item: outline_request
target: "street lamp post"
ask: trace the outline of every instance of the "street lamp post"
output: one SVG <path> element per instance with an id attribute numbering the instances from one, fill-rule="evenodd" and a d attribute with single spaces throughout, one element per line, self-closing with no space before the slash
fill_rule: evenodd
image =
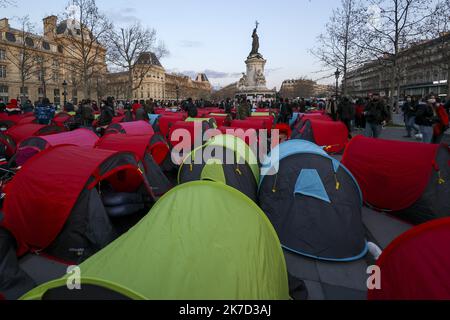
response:
<path id="1" fill-rule="evenodd" d="M 341 74 L 339 70 L 340 69 L 336 69 L 335 75 L 336 81 L 336 100 L 338 99 L 339 89 L 339 82 L 340 74 Z"/>
<path id="2" fill-rule="evenodd" d="M 64 80 L 62 85 L 64 89 L 63 95 L 64 97 L 64 107 L 66 106 L 67 102 L 67 85 L 68 85 L 66 80 Z"/>

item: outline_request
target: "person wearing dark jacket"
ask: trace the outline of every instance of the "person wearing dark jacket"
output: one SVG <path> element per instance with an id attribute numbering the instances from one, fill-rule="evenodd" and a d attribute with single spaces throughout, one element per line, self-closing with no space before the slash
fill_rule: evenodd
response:
<path id="1" fill-rule="evenodd" d="M 412 136 L 412 131 L 414 130 L 417 135 L 419 131 L 415 125 L 415 121 L 417 109 L 417 105 L 413 102 L 411 97 L 407 97 L 407 101 L 403 104 L 402 109 L 404 115 L 407 134 L 404 138 L 411 138 Z"/>
<path id="2" fill-rule="evenodd" d="M 148 122 L 150 120 L 148 115 L 144 109 L 143 107 L 139 108 L 135 111 L 135 120 L 138 121 L 146 121 Z"/>
<path id="3" fill-rule="evenodd" d="M 280 102 L 280 123 L 284 123 L 288 124 L 289 123 L 289 119 L 293 116 L 293 111 L 288 99 L 283 100 L 281 97 Z"/>
<path id="4" fill-rule="evenodd" d="M 346 126 L 348 130 L 349 136 L 350 139 L 352 137 L 351 132 L 352 132 L 352 128 L 351 123 L 355 116 L 355 109 L 348 97 L 343 97 L 339 103 L 337 109 L 337 113 L 339 120 L 343 122 Z"/>
<path id="5" fill-rule="evenodd" d="M 389 113 L 385 104 L 380 98 L 378 94 L 374 94 L 369 102 L 366 107 L 364 113 L 366 120 L 366 128 L 365 135 L 368 137 L 378 138 L 381 134 L 382 128 L 382 124 L 386 122 L 389 118 Z"/>
<path id="6" fill-rule="evenodd" d="M 427 143 L 432 143 L 433 135 L 434 114 L 433 109 L 434 104 L 435 105 L 436 101 L 434 97 L 430 97 L 427 102 L 423 101 L 418 105 L 417 110 L 415 123 L 419 126 L 420 133 L 422 134 L 422 142 Z"/>
<path id="7" fill-rule="evenodd" d="M 192 118 L 196 118 L 198 115 L 198 111 L 197 107 L 193 102 L 192 98 L 189 98 L 186 103 L 185 106 L 185 110 L 187 111 L 188 115 L 188 117 Z"/>
<path id="8" fill-rule="evenodd" d="M 101 127 L 105 127 L 110 125 L 114 117 L 114 98 L 110 97 L 108 97 L 105 105 L 102 109 L 101 114 L 98 120 L 98 126 Z"/>
<path id="9" fill-rule="evenodd" d="M 21 108 L 23 113 L 32 113 L 34 111 L 34 107 L 31 101 L 31 100 L 28 99 L 22 106 L 22 108 Z"/>

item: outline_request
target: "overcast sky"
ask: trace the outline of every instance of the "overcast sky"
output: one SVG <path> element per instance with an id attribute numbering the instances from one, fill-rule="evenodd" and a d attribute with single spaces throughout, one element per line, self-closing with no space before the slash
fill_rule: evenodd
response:
<path id="1" fill-rule="evenodd" d="M 255 24 L 255 20 L 259 20 L 260 52 L 267 61 L 266 72 L 269 88 L 280 87 L 283 80 L 306 76 L 316 80 L 323 76 L 316 73 L 322 67 L 307 50 L 314 47 L 316 38 L 323 30 L 333 8 L 339 5 L 340 0 L 274 0 L 270 1 L 260 0 L 227 0 L 223 1 L 207 0 L 97 0 L 98 7 L 108 15 L 116 25 L 122 25 L 139 20 L 143 25 L 156 29 L 160 40 L 164 41 L 171 54 L 161 61 L 166 70 L 192 75 L 199 72 L 206 72 L 212 84 L 224 86 L 239 79 L 241 73 L 246 71 L 245 60 L 251 50 L 251 35 Z M 10 18 L 12 25 L 17 27 L 17 22 L 13 18 L 28 14 L 37 25 L 37 30 L 42 31 L 42 17 L 52 14 L 59 14 L 64 11 L 68 4 L 66 0 L 17 0 L 16 7 L 1 8 L 0 16 Z M 332 83 L 333 79 L 320 81 L 324 83 Z"/>

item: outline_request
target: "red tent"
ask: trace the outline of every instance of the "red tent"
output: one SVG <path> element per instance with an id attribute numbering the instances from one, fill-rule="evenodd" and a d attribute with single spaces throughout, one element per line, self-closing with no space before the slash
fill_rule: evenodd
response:
<path id="1" fill-rule="evenodd" d="M 264 123 L 265 129 L 270 130 L 273 128 L 275 118 L 272 116 L 252 116 L 247 120 L 256 121 L 263 121 Z"/>
<path id="2" fill-rule="evenodd" d="M 17 125 L 21 125 L 25 124 L 36 123 L 36 118 L 33 116 L 26 116 L 28 117 L 24 117 L 17 122 Z"/>
<path id="3" fill-rule="evenodd" d="M 249 118 L 246 120 L 233 120 L 231 123 L 231 127 L 240 128 L 246 130 L 251 129 L 260 130 L 267 129 L 265 121 Z"/>
<path id="4" fill-rule="evenodd" d="M 109 126 L 106 130 L 105 134 L 115 134 L 117 133 L 135 135 L 152 135 L 155 133 L 152 126 L 148 123 L 144 121 L 135 121 L 131 122 L 125 122 L 113 124 Z"/>
<path id="5" fill-rule="evenodd" d="M 303 122 L 303 126 L 295 128 L 292 134 L 292 139 L 303 139 L 314 143 L 324 148 L 325 151 L 329 153 L 338 153 L 344 150 L 348 141 L 348 129 L 342 122 L 326 121 L 309 119 Z"/>
<path id="6" fill-rule="evenodd" d="M 228 115 L 224 113 L 217 113 L 213 114 L 209 114 L 208 117 L 213 119 L 215 120 L 218 127 L 220 127 L 229 124 L 230 122 L 227 117 Z"/>
<path id="7" fill-rule="evenodd" d="M 367 138 L 363 136 L 357 136 L 351 140 L 344 154 L 342 162 L 353 174 L 361 187 L 365 201 L 370 205 L 381 210 L 394 211 L 400 216 L 414 223 L 421 223 L 431 219 L 450 215 L 450 155 L 448 146 Z"/>
<path id="8" fill-rule="evenodd" d="M 186 117 L 184 113 L 178 113 L 180 114 L 173 113 L 175 114 L 167 115 L 163 115 L 159 118 L 158 123 L 159 131 L 164 137 L 168 137 L 170 129 L 171 126 L 175 123 L 179 121 L 183 121 L 187 118 Z"/>
<path id="9" fill-rule="evenodd" d="M 126 151 L 133 152 L 139 156 L 142 161 L 147 151 L 149 151 L 155 161 L 158 165 L 162 164 L 169 154 L 169 147 L 162 136 L 156 135 L 137 135 L 121 134 L 119 135 L 107 135 L 98 141 L 96 145 L 97 148 L 116 151 Z"/>
<path id="10" fill-rule="evenodd" d="M 134 154 L 65 145 L 47 149 L 36 156 L 21 169 L 7 186 L 5 191 L 6 195 L 3 209 L 4 213 L 3 226 L 14 235 L 19 245 L 18 255 L 22 255 L 28 250 L 42 250 L 47 248 L 55 239 L 63 228 L 78 198 L 83 190 L 92 190 L 101 181 L 107 181 L 117 192 L 132 192 L 141 186 L 144 180 L 136 158 Z"/>
<path id="11" fill-rule="evenodd" d="M 63 112 L 56 114 L 52 121 L 53 124 L 57 126 L 64 127 L 65 127 L 66 122 L 70 121 L 73 117 L 67 113 L 66 112 Z"/>
<path id="12" fill-rule="evenodd" d="M 16 150 L 16 144 L 12 138 L 10 136 L 0 133 L 0 144 L 5 146 L 6 148 L 6 156 L 9 158 L 13 156 L 15 154 Z"/>
<path id="13" fill-rule="evenodd" d="M 39 136 L 53 134 L 64 131 L 63 128 L 58 127 L 54 126 L 49 126 L 37 124 L 25 124 L 21 125 L 17 125 L 11 128 L 6 132 L 16 143 L 20 143 L 24 139 L 34 136 Z"/>
<path id="14" fill-rule="evenodd" d="M 194 145 L 197 139 L 199 143 L 198 147 L 199 146 L 203 145 L 203 136 L 206 130 L 211 128 L 207 121 L 197 122 L 193 121 L 193 122 L 178 121 L 173 124 L 170 128 L 169 135 L 169 140 L 170 144 L 174 147 L 186 139 L 183 134 L 183 138 L 178 135 L 174 135 L 174 132 L 178 130 L 184 130 L 189 136 L 192 145 Z M 202 136 L 196 136 L 196 134 L 200 134 Z M 184 132 L 178 131 L 177 134 Z"/>
<path id="15" fill-rule="evenodd" d="M 257 132 L 246 132 L 246 130 L 241 128 L 223 126 L 218 128 L 222 133 L 223 134 L 225 134 L 237 137 L 244 141 L 249 146 L 254 146 L 256 142 L 257 144 L 258 142 L 258 136 Z"/>
<path id="16" fill-rule="evenodd" d="M 27 161 L 36 154 L 50 147 L 54 147 L 58 145 L 73 145 L 83 147 L 94 147 L 99 139 L 97 135 L 91 131 L 86 129 L 78 129 L 73 131 L 44 136 L 31 137 L 23 140 L 18 146 L 16 156 L 16 165 L 21 166 Z"/>
<path id="17" fill-rule="evenodd" d="M 368 296 L 369 300 L 450 300 L 450 252 L 449 248 L 450 240 L 450 218 L 436 220 L 419 226 L 407 232 L 398 238 L 386 248 L 377 262 L 377 264 L 381 271 L 381 290 L 369 290 Z"/>

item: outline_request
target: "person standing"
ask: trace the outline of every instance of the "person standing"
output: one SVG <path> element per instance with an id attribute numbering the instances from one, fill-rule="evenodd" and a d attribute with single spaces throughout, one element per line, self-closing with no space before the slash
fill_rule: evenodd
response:
<path id="1" fill-rule="evenodd" d="M 98 127 L 102 127 L 105 128 L 111 124 L 115 115 L 114 106 L 114 98 L 112 97 L 108 97 L 105 104 L 102 109 L 101 112 L 100 116 L 98 120 Z"/>
<path id="2" fill-rule="evenodd" d="M 34 107 L 31 101 L 32 100 L 27 99 L 25 103 L 22 106 L 22 111 L 24 114 L 27 113 L 32 113 L 34 111 Z"/>
<path id="3" fill-rule="evenodd" d="M 373 94 L 371 99 L 367 105 L 364 113 L 366 121 L 365 136 L 369 137 L 378 138 L 380 137 L 382 129 L 382 125 L 387 121 L 389 117 L 389 113 L 386 106 L 378 94 Z"/>
<path id="4" fill-rule="evenodd" d="M 246 120 L 251 115 L 250 111 L 251 107 L 250 101 L 243 98 L 239 104 L 238 103 L 237 114 L 238 120 Z"/>
<path id="5" fill-rule="evenodd" d="M 430 97 L 427 102 L 423 101 L 418 104 L 415 123 L 419 126 L 419 130 L 422 135 L 422 142 L 427 143 L 432 143 L 433 135 L 434 114 L 433 110 L 433 106 L 436 102 L 435 97 Z"/>
<path id="6" fill-rule="evenodd" d="M 349 138 L 352 138 L 351 131 L 352 133 L 352 126 L 351 124 L 354 118 L 355 114 L 355 110 L 353 106 L 353 105 L 348 97 L 343 97 L 338 105 L 338 109 L 337 112 L 339 120 L 343 122 L 346 126 L 348 130 Z"/>
<path id="7" fill-rule="evenodd" d="M 45 97 L 42 101 L 42 103 L 35 108 L 35 116 L 38 121 L 39 124 L 45 125 L 49 125 L 55 115 L 56 109 L 52 104 L 51 106 L 49 99 Z"/>
<path id="8" fill-rule="evenodd" d="M 412 136 L 412 131 L 414 130 L 417 135 L 419 131 L 416 126 L 415 123 L 416 114 L 417 110 L 416 106 L 414 102 L 410 96 L 408 96 L 406 102 L 402 105 L 402 110 L 404 114 L 404 118 L 407 134 L 404 138 L 411 138 Z"/>
<path id="9" fill-rule="evenodd" d="M 449 129 L 449 116 L 443 104 L 439 102 L 438 100 L 433 109 L 435 116 L 436 122 L 433 127 L 433 140 L 432 142 L 436 144 L 440 144 L 441 143 L 445 133 L 445 131 Z"/>

